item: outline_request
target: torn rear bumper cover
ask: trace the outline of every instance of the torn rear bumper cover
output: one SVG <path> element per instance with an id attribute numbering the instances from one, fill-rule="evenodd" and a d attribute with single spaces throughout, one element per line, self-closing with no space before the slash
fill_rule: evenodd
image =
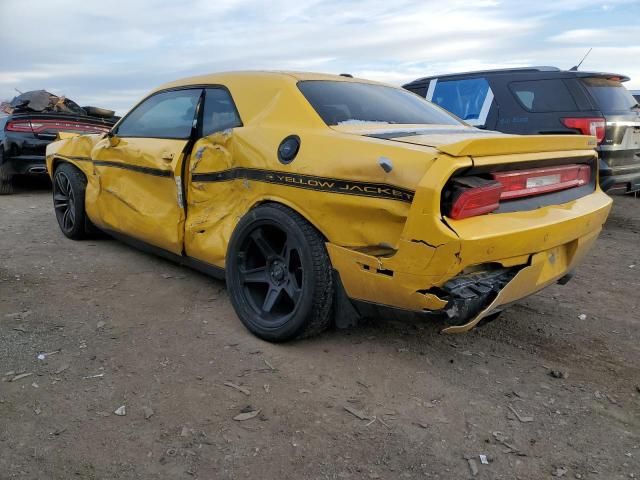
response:
<path id="1" fill-rule="evenodd" d="M 498 294 L 515 276 L 521 268 L 513 267 L 477 272 L 466 275 L 462 275 L 454 278 L 445 283 L 441 289 L 435 289 L 433 293 L 444 299 L 449 299 L 444 311 L 448 318 L 458 324 L 465 324 L 490 303 Z"/>
<path id="2" fill-rule="evenodd" d="M 408 314 L 421 314 L 431 317 L 435 314 L 448 318 L 449 326 L 443 329 L 443 333 L 462 333 L 471 329 L 484 319 L 509 304 L 533 294 L 555 282 L 562 282 L 590 249 L 600 232 L 600 228 L 596 228 L 588 234 L 562 245 L 531 255 L 527 263 L 506 267 L 496 267 L 494 263 L 486 269 L 453 277 L 440 286 L 413 292 L 429 307 L 415 308 L 407 308 L 401 305 L 374 301 L 362 301 L 363 297 L 350 295 L 348 288 L 346 292 L 361 317 L 382 315 L 401 318 Z M 400 290 L 399 280 L 404 277 L 396 273 L 381 275 L 368 269 L 360 270 L 358 277 L 365 288 L 371 288 L 396 285 L 391 291 Z M 339 266 L 345 267 L 340 258 L 339 250 L 329 244 L 329 250 Z M 339 273 L 344 281 L 346 272 L 343 270 Z M 345 286 L 351 276 L 347 272 Z M 376 278 L 378 283 L 371 282 L 371 278 Z M 362 265 L 362 260 L 355 263 Z M 367 292 L 373 294 L 376 290 Z"/>

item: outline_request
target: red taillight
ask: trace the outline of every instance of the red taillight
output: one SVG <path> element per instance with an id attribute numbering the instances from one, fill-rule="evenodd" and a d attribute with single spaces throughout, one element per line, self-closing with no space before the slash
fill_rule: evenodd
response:
<path id="1" fill-rule="evenodd" d="M 28 120 L 20 120 L 16 121 L 9 121 L 5 126 L 5 130 L 7 131 L 20 132 L 24 132 L 33 133 L 31 122 Z"/>
<path id="2" fill-rule="evenodd" d="M 453 219 L 462 219 L 489 213 L 499 209 L 501 201 L 507 201 L 525 197 L 530 197 L 583 186 L 591 183 L 592 177 L 591 166 L 586 164 L 571 164 L 559 166 L 491 173 L 492 181 L 486 177 L 476 176 L 457 177 L 453 179 L 443 194 L 443 210 L 447 216 Z"/>
<path id="3" fill-rule="evenodd" d="M 109 131 L 111 127 L 64 120 L 45 120 L 36 119 L 32 120 L 17 120 L 8 122 L 4 130 L 17 132 L 40 133 L 46 131 L 57 132 L 62 131 L 66 131 L 86 133 L 101 133 Z"/>
<path id="4" fill-rule="evenodd" d="M 589 165 L 572 165 L 505 172 L 493 173 L 492 177 L 504 187 L 500 199 L 507 200 L 557 191 L 584 185 L 590 182 L 591 178 L 591 169 Z"/>
<path id="5" fill-rule="evenodd" d="M 606 124 L 604 118 L 597 117 L 593 118 L 565 118 L 561 119 L 562 123 L 568 128 L 577 129 L 584 135 L 588 135 L 595 136 L 599 145 L 605 138 L 605 134 Z"/>
<path id="6" fill-rule="evenodd" d="M 466 189 L 462 191 L 452 204 L 449 217 L 455 219 L 461 219 L 486 214 L 498 209 L 503 186 L 498 182 L 492 182 L 487 185 Z"/>

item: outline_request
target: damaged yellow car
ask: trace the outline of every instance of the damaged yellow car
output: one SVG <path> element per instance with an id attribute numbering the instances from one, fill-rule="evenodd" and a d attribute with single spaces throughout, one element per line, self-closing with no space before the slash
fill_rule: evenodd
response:
<path id="1" fill-rule="evenodd" d="M 563 282 L 596 240 L 610 209 L 612 200 L 599 189 L 595 138 L 586 136 L 513 136 L 473 129 L 420 97 L 399 88 L 344 76 L 278 72 L 245 72 L 200 76 L 166 84 L 146 97 L 106 134 L 73 136 L 53 143 L 47 148 L 47 168 L 53 182 L 54 210 L 62 232 L 72 239 L 82 238 L 95 226 L 119 238 L 225 280 L 235 312 L 250 331 L 268 341 L 283 341 L 319 333 L 334 322 L 341 326 L 353 324 L 358 318 L 388 312 L 409 312 L 445 318 L 446 332 L 464 332 L 505 306 L 558 281 Z"/>

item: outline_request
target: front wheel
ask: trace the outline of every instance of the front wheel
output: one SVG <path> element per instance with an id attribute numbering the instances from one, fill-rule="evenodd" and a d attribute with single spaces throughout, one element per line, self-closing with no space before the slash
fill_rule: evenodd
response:
<path id="1" fill-rule="evenodd" d="M 55 170 L 53 181 L 53 199 L 55 214 L 60 228 L 63 234 L 69 238 L 76 240 L 82 239 L 87 236 L 86 226 L 87 222 L 85 210 L 85 194 L 86 182 L 82 173 L 72 165 L 64 163 Z"/>
<path id="2" fill-rule="evenodd" d="M 241 321 L 255 335 L 267 341 L 278 342 L 315 335 L 326 329 L 331 322 L 334 285 L 330 260 L 322 237 L 317 230 L 295 211 L 278 204 L 266 204 L 251 210 L 240 220 L 230 240 L 226 262 L 226 278 L 231 301 Z"/>

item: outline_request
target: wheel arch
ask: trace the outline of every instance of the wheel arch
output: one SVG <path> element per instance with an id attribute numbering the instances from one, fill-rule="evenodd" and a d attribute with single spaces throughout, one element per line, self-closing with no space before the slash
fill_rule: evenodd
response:
<path id="1" fill-rule="evenodd" d="M 56 171 L 60 166 L 64 164 L 68 164 L 72 166 L 79 171 L 82 175 L 86 183 L 89 180 L 86 173 L 76 161 L 62 157 L 54 156 L 51 160 L 51 166 L 49 170 L 52 181 Z"/>
<path id="2" fill-rule="evenodd" d="M 303 208 L 297 203 L 281 197 L 274 197 L 268 196 L 255 201 L 245 213 L 245 215 L 259 206 L 271 204 L 278 204 L 289 208 L 301 216 L 308 222 L 318 231 L 325 241 L 330 241 L 326 232 L 307 210 Z"/>

